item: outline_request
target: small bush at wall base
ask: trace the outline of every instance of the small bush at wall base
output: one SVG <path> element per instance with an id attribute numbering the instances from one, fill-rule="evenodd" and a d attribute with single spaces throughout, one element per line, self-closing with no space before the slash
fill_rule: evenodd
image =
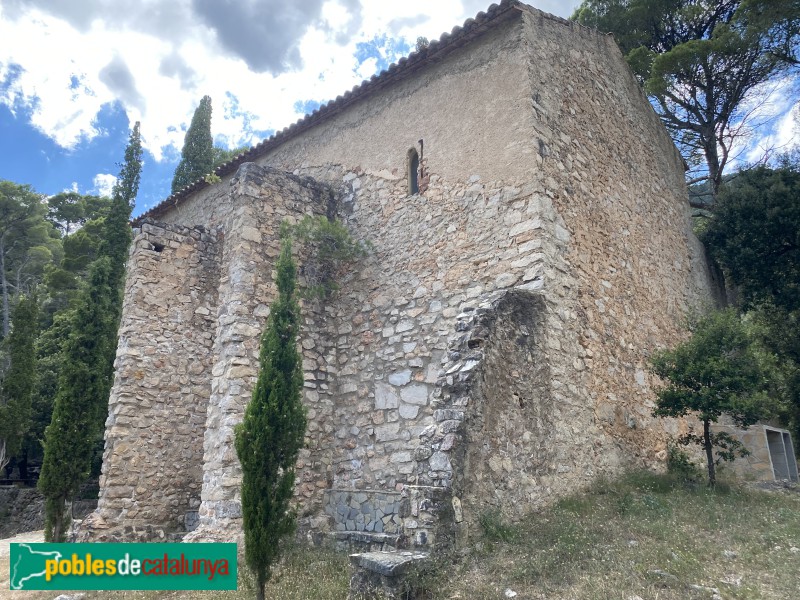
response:
<path id="1" fill-rule="evenodd" d="M 689 482 L 697 482 L 702 478 L 702 474 L 700 470 L 691 460 L 687 452 L 681 448 L 679 444 L 673 441 L 668 444 L 667 453 L 667 472 L 682 481 Z"/>
<path id="2" fill-rule="evenodd" d="M 512 543 L 516 541 L 517 537 L 517 532 L 515 527 L 505 522 L 499 511 L 487 511 L 479 516 L 479 523 L 483 533 L 488 541 L 499 542 Z"/>

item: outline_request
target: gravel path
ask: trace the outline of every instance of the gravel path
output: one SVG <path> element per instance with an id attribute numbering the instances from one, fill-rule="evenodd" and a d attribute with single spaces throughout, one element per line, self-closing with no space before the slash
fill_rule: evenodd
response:
<path id="1" fill-rule="evenodd" d="M 39 531 L 28 532 L 19 534 L 13 537 L 7 538 L 0 540 L 0 558 L 7 558 L 10 553 L 10 543 L 16 543 L 33 542 L 35 543 L 44 541 L 44 534 L 43 529 Z"/>

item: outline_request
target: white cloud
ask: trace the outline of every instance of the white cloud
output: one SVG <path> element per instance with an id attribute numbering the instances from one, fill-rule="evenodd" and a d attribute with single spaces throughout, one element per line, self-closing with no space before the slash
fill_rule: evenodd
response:
<path id="1" fill-rule="evenodd" d="M 259 38 L 257 28 L 250 28 L 251 37 L 242 41 L 230 36 L 234 23 L 223 22 L 220 5 L 204 0 L 91 0 L 75 3 L 47 3 L 44 10 L 21 0 L 7 0 L 0 8 L 0 102 L 19 114 L 30 114 L 30 123 L 65 149 L 104 134 L 96 118 L 103 107 L 119 101 L 131 122 L 141 120 L 144 146 L 159 160 L 180 150 L 193 111 L 203 94 L 213 99 L 212 133 L 231 147 L 258 142 L 260 132 L 286 127 L 303 115 L 295 107 L 297 102 L 330 100 L 372 75 L 378 64 L 376 59 L 356 60 L 357 44 L 381 37 L 400 38 L 412 47 L 418 35 L 433 39 L 488 6 L 490 0 L 478 4 L 473 0 L 408 0 L 403 3 L 368 0 L 304 0 L 287 19 L 293 29 L 284 43 L 292 45 L 292 54 L 278 54 L 258 65 L 259 52 L 280 52 Z M 568 16 L 579 0 L 541 0 L 545 10 L 558 6 L 561 16 Z M 303 67 L 274 73 L 279 65 L 299 58 Z M 274 5 L 276 0 L 248 0 L 247 10 Z M 396 51 L 387 48 L 388 60 L 397 60 Z M 296 13 L 307 4 L 308 14 Z M 248 63 L 267 70 L 256 72 Z"/>
<path id="2" fill-rule="evenodd" d="M 745 118 L 745 125 L 738 130 L 740 135 L 733 145 L 730 153 L 731 159 L 727 169 L 729 171 L 768 160 L 776 155 L 790 150 L 798 143 L 796 135 L 796 118 L 798 114 L 798 108 L 795 104 L 796 92 L 796 83 L 789 77 L 764 85 L 754 91 L 738 112 L 738 116 Z"/>
<path id="3" fill-rule="evenodd" d="M 93 183 L 94 188 L 90 191 L 100 196 L 110 197 L 114 186 L 117 180 L 117 177 L 111 174 L 100 173 L 94 176 Z"/>

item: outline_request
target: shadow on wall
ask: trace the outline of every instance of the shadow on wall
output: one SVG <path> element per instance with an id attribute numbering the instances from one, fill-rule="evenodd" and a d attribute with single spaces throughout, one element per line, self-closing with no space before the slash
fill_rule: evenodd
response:
<path id="1" fill-rule="evenodd" d="M 484 356 L 481 373 L 471 397 L 465 425 L 466 442 L 463 473 L 470 473 L 463 481 L 466 520 L 478 518 L 480 513 L 489 510 L 499 510 L 512 519 L 520 517 L 531 508 L 530 499 L 540 477 L 547 474 L 556 460 L 554 433 L 554 402 L 551 392 L 551 376 L 547 345 L 547 306 L 543 295 L 524 291 L 514 291 L 505 295 L 498 304 L 495 312 L 482 328 L 475 332 L 468 343 L 473 348 L 483 346 Z"/>

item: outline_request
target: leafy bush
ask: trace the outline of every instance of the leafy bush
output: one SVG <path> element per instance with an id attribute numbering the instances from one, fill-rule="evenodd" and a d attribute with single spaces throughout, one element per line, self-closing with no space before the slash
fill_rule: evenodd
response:
<path id="1" fill-rule="evenodd" d="M 294 226 L 284 222 L 281 227 L 281 238 L 291 237 L 300 245 L 308 250 L 308 256 L 300 270 L 306 284 L 301 291 L 302 296 L 309 299 L 326 299 L 340 288 L 337 278 L 344 266 L 366 256 L 370 245 L 353 239 L 348 231 L 341 222 L 320 216 L 313 217 L 307 215 Z"/>
<path id="2" fill-rule="evenodd" d="M 755 423 L 767 413 L 770 402 L 770 371 L 764 359 L 765 355 L 757 346 L 739 316 L 731 309 L 708 314 L 696 324 L 691 338 L 673 349 L 656 353 L 651 360 L 651 369 L 665 383 L 655 391 L 658 398 L 653 415 L 660 417 L 683 417 L 691 414 L 697 417 L 703 425 L 702 433 L 689 432 L 678 439 L 681 444 L 698 444 L 706 452 L 709 486 L 715 485 L 715 467 L 721 461 L 732 461 L 736 454 L 744 456 L 747 451 L 740 442 L 725 432 L 711 432 L 711 425 L 726 413 L 738 427 L 745 428 Z"/>
<path id="3" fill-rule="evenodd" d="M 702 476 L 699 468 L 691 460 L 687 452 L 675 441 L 671 441 L 668 445 L 667 450 L 667 472 L 681 481 L 692 482 L 698 481 Z"/>

